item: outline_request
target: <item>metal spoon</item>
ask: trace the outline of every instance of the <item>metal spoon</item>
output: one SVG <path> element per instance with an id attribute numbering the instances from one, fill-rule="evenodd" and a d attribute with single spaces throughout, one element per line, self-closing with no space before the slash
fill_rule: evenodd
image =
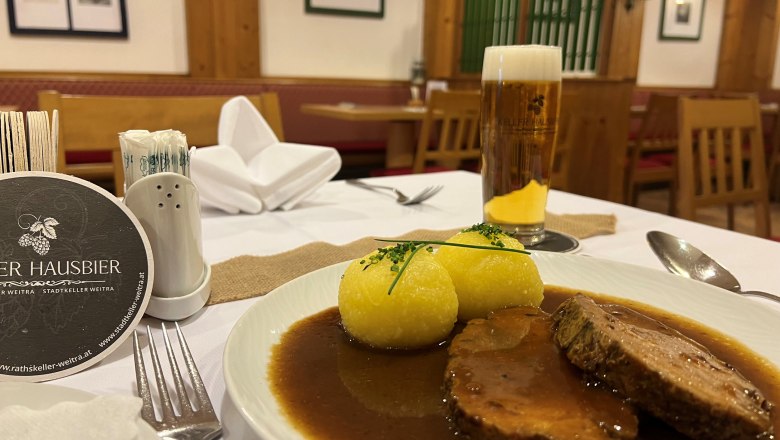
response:
<path id="1" fill-rule="evenodd" d="M 649 231 L 647 235 L 647 239 L 652 249 L 663 264 L 670 272 L 696 280 L 704 282 L 739 294 L 757 296 L 780 302 L 780 296 L 760 291 L 742 291 L 739 281 L 727 270 L 706 254 L 684 240 L 669 234 L 658 231 Z"/>

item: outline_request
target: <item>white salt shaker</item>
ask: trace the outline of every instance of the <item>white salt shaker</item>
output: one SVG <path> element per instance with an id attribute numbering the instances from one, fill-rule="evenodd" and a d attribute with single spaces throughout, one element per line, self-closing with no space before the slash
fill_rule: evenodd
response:
<path id="1" fill-rule="evenodd" d="M 150 242 L 154 259 L 155 278 L 152 293 L 146 313 L 157 318 L 168 320 L 183 319 L 195 313 L 204 306 L 210 295 L 211 268 L 203 259 L 199 197 L 198 190 L 190 179 L 180 174 L 165 172 L 143 177 L 132 184 L 127 190 L 124 200 L 125 204 L 134 213 L 145 230 Z"/>

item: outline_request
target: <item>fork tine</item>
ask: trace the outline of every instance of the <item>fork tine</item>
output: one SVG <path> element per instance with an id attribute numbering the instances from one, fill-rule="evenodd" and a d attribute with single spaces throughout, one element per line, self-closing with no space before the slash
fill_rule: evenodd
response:
<path id="1" fill-rule="evenodd" d="M 145 367 L 137 330 L 134 330 L 133 335 L 133 343 L 137 388 L 139 397 L 141 397 L 143 403 L 141 411 L 142 418 L 145 420 L 156 420 Z"/>
<path id="2" fill-rule="evenodd" d="M 427 194 L 425 195 L 424 199 L 420 200 L 421 201 L 432 197 L 442 190 L 443 188 L 444 187 L 440 185 L 436 185 L 436 186 L 431 187 Z"/>
<path id="3" fill-rule="evenodd" d="M 149 324 L 147 328 L 148 346 L 156 380 L 158 396 L 151 396 L 154 392 L 150 387 L 139 341 L 139 332 L 134 332 L 133 341 L 138 393 L 143 403 L 141 414 L 143 419 L 155 429 L 160 438 L 171 439 L 200 439 L 209 440 L 217 438 L 222 433 L 222 427 L 209 399 L 205 388 L 179 324 L 174 323 L 179 343 L 194 392 L 188 393 L 181 373 L 173 346 L 166 327 L 163 322 L 162 332 L 169 365 L 181 407 L 179 414 L 174 411 L 154 339 Z M 159 399 L 162 419 L 155 418 L 154 399 Z M 195 393 L 194 399 L 189 398 Z"/>
<path id="4" fill-rule="evenodd" d="M 182 332 L 178 322 L 175 322 L 175 325 L 180 347 L 188 370 L 193 388 L 195 392 L 198 407 L 199 411 L 205 411 L 213 414 L 214 411 L 203 382 L 195 363 L 187 343 Z"/>
<path id="5" fill-rule="evenodd" d="M 182 416 L 188 416 L 193 414 L 193 410 L 188 397 L 173 349 L 167 333 L 167 329 L 165 323 L 161 323 L 164 343 L 176 390 L 180 405 Z"/>
<path id="6" fill-rule="evenodd" d="M 172 407 L 170 398 L 165 381 L 164 374 L 161 367 L 159 358 L 151 332 L 151 328 L 147 324 L 147 336 L 149 341 L 150 353 L 152 358 L 152 362 L 161 403 L 162 421 L 165 422 L 171 422 L 175 420 L 175 415 Z"/>
<path id="7" fill-rule="evenodd" d="M 442 187 L 438 185 L 434 186 L 427 187 L 419 193 L 414 197 L 406 202 L 405 204 L 416 204 L 426 200 L 434 195 L 440 191 Z"/>

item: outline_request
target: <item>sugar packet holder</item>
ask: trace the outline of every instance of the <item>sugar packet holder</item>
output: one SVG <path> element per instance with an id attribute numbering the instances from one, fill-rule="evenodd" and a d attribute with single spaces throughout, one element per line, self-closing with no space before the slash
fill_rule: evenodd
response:
<path id="1" fill-rule="evenodd" d="M 123 157 L 133 165 L 124 169 L 136 174 L 126 181 L 125 205 L 135 214 L 148 236 L 154 258 L 155 278 L 146 314 L 165 320 L 179 320 L 193 315 L 205 305 L 210 295 L 211 267 L 203 259 L 200 210 L 198 189 L 189 178 L 189 154 L 182 146 L 186 147 L 186 139 L 177 132 L 168 129 L 165 136 L 153 136 L 161 132 L 151 133 L 137 130 L 132 135 L 120 134 L 120 143 L 123 149 Z M 174 153 L 177 164 L 165 159 Z M 179 172 L 166 171 L 159 172 L 165 169 L 174 169 Z"/>

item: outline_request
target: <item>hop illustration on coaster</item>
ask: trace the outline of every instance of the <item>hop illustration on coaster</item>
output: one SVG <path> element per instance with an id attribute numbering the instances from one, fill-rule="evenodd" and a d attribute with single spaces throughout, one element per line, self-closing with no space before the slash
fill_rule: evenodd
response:
<path id="1" fill-rule="evenodd" d="M 42 256 L 47 254 L 51 245 L 49 240 L 57 239 L 57 235 L 54 226 L 60 225 L 58 221 L 51 217 L 47 217 L 42 220 L 38 217 L 31 214 L 24 214 L 18 218 L 18 226 L 25 230 L 30 230 L 22 235 L 18 241 L 19 245 L 23 247 L 31 246 L 36 253 Z M 33 217 L 36 220 L 31 223 L 23 219 L 27 216 Z"/>

